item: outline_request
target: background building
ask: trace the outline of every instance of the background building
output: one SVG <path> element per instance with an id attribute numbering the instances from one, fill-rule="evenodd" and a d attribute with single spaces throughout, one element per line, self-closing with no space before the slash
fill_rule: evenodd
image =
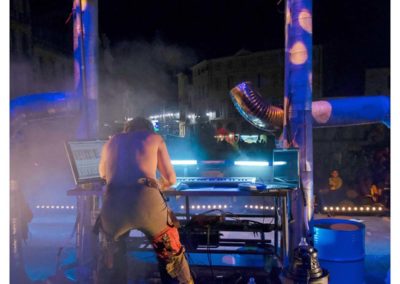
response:
<path id="1" fill-rule="evenodd" d="M 390 95 L 390 69 L 388 68 L 369 68 L 365 70 L 365 95 Z"/>
<path id="2" fill-rule="evenodd" d="M 242 134 L 258 134 L 262 132 L 255 128 L 242 118 L 230 100 L 229 92 L 236 84 L 246 80 L 251 82 L 265 99 L 277 106 L 282 106 L 283 102 L 284 74 L 284 65 L 283 50 L 278 49 L 251 53 L 242 49 L 233 56 L 204 60 L 191 67 L 189 71 L 178 74 L 178 98 L 180 114 L 180 135 L 201 137 L 213 131 L 207 128 L 215 129 L 222 124 L 230 131 Z M 381 124 L 346 127 L 320 128 L 313 131 L 315 167 L 319 169 L 315 174 L 316 192 L 326 187 L 329 174 L 333 169 L 339 169 L 345 184 L 345 188 L 361 196 L 365 181 L 379 183 L 386 187 L 390 187 L 388 157 L 390 134 L 390 130 Z M 313 56 L 313 100 L 325 97 L 358 96 L 363 95 L 390 95 L 390 69 L 386 67 L 371 67 L 357 68 L 346 77 L 335 68 L 338 58 L 330 46 L 324 54 L 322 46 L 315 46 Z M 275 140 L 275 137 L 267 137 L 267 141 Z"/>
<path id="3" fill-rule="evenodd" d="M 45 17 L 39 17 L 35 6 L 31 6 L 29 0 L 11 0 L 10 5 L 10 96 L 11 98 L 34 93 L 40 93 L 56 91 L 70 91 L 73 86 L 72 32 L 72 22 L 68 20 L 69 15 L 65 12 L 69 5 L 72 9 L 72 3 L 64 3 L 66 10 L 55 9 L 50 5 L 40 9 L 47 10 Z M 47 21 L 51 21 L 55 24 L 49 26 Z"/>
<path id="4" fill-rule="evenodd" d="M 229 91 L 237 84 L 244 81 L 251 81 L 256 88 L 264 98 L 274 105 L 283 106 L 284 80 L 284 51 L 279 49 L 256 52 L 252 52 L 242 49 L 233 56 L 217 58 L 202 61 L 192 67 L 189 72 L 178 74 L 178 81 L 179 107 L 181 114 L 181 120 L 195 116 L 199 118 L 205 118 L 221 120 L 225 122 L 231 121 L 239 118 L 239 114 L 233 105 L 229 96 Z M 313 88 L 313 95 L 316 99 L 321 96 L 322 88 L 322 50 L 320 46 L 314 47 L 313 62 L 314 69 Z M 245 127 L 250 127 L 247 123 Z M 241 128 L 240 124 L 236 126 Z"/>

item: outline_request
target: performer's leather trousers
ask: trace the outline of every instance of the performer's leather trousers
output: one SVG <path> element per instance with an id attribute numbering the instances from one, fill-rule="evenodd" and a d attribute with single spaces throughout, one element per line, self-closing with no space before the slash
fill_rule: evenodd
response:
<path id="1" fill-rule="evenodd" d="M 160 275 L 163 283 L 193 283 L 191 276 L 190 271 L 184 252 L 185 252 L 184 248 L 180 243 L 178 231 L 176 227 L 168 227 L 159 234 L 159 235 L 153 238 L 152 245 L 156 253 L 158 259 L 159 265 Z"/>
<path id="2" fill-rule="evenodd" d="M 137 229 L 143 232 L 147 237 L 151 243 L 157 256 L 160 274 L 162 283 L 193 283 L 188 263 L 184 253 L 184 248 L 180 243 L 178 231 L 176 225 L 172 220 L 172 213 L 166 204 L 157 188 L 151 187 L 145 184 L 139 184 L 134 188 L 108 188 L 103 204 L 100 216 L 99 228 L 101 233 L 100 242 L 100 252 L 98 258 L 98 263 L 96 277 L 96 284 L 111 284 L 127 283 L 127 255 L 125 239 L 129 236 L 129 231 L 133 229 Z"/>

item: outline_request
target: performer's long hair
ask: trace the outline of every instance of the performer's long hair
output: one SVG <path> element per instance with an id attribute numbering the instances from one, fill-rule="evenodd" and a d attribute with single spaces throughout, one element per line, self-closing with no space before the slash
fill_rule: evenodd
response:
<path id="1" fill-rule="evenodd" d="M 134 119 L 126 122 L 124 126 L 123 132 L 125 133 L 137 131 L 148 131 L 153 133 L 155 132 L 154 129 L 152 122 L 145 118 L 141 117 L 135 117 Z"/>

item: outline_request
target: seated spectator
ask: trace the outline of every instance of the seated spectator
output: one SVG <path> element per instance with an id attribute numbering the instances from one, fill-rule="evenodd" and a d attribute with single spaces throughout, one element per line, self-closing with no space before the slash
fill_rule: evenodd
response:
<path id="1" fill-rule="evenodd" d="M 328 178 L 328 182 L 326 182 L 326 178 L 324 181 L 316 182 L 319 184 L 316 198 L 319 208 L 323 208 L 325 206 L 337 206 L 343 198 L 343 191 L 342 189 L 343 181 L 339 175 L 338 170 L 334 170 L 330 173 L 330 177 Z"/>
<path id="2" fill-rule="evenodd" d="M 383 190 L 378 185 L 374 184 L 372 184 L 370 188 L 370 196 L 374 203 L 379 203 L 381 201 Z"/>
<path id="3" fill-rule="evenodd" d="M 339 204 L 339 203 L 343 198 L 343 189 L 342 191 L 343 182 L 342 178 L 339 176 L 339 172 L 338 170 L 335 170 L 331 171 L 330 176 L 328 180 L 329 189 L 329 193 L 327 198 L 329 199 L 329 203 L 334 205 Z"/>
<path id="4" fill-rule="evenodd" d="M 338 170 L 333 170 L 330 175 L 329 182 L 329 187 L 331 191 L 335 191 L 341 188 L 343 184 L 342 178 L 339 175 L 339 174 Z"/>

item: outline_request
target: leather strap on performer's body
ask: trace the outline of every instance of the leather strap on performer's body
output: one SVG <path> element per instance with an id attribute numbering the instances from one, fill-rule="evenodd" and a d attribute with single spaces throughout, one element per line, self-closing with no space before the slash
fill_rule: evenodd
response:
<path id="1" fill-rule="evenodd" d="M 143 177 L 144 178 L 140 178 L 136 181 L 140 184 L 146 185 L 146 186 L 159 189 L 159 184 L 157 180 L 153 178 Z"/>
<path id="2" fill-rule="evenodd" d="M 147 178 L 140 178 L 136 181 L 140 184 L 146 185 L 146 186 L 158 189 L 162 197 L 165 202 L 168 202 L 169 200 L 163 193 L 161 190 L 160 186 L 157 180 L 156 179 L 145 177 Z"/>

